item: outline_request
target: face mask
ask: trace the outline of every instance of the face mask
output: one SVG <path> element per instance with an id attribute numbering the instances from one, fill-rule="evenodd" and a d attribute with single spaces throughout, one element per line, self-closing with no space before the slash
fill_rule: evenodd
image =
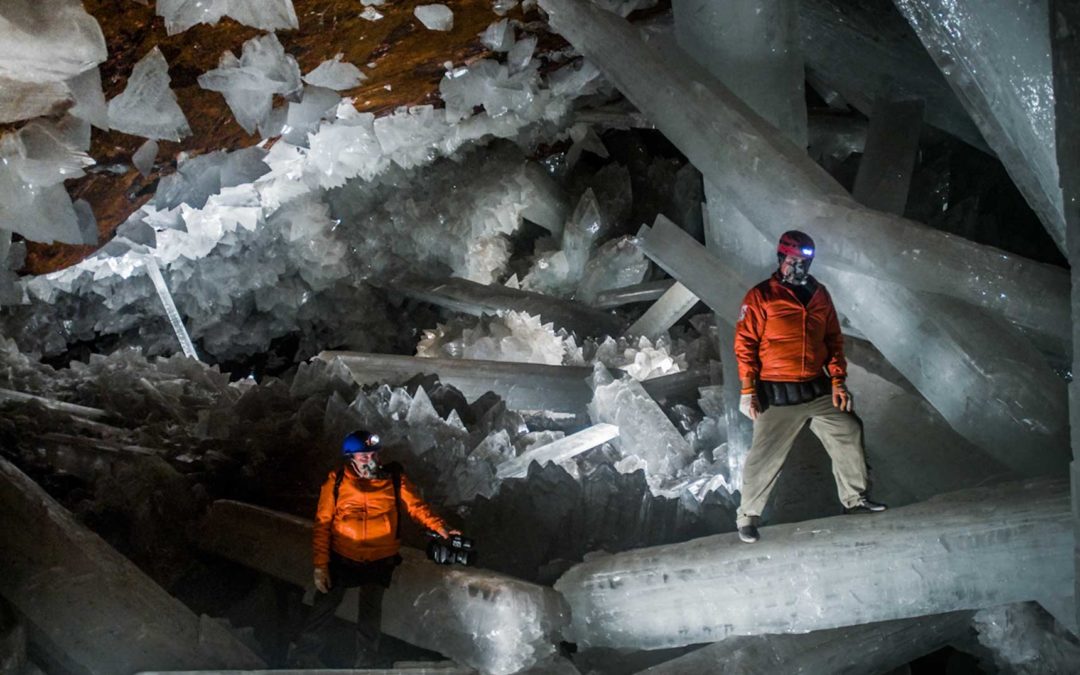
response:
<path id="1" fill-rule="evenodd" d="M 788 258 L 780 263 L 780 274 L 783 282 L 787 284 L 801 286 L 806 284 L 809 279 L 809 268 L 812 260 L 806 259 L 800 259 Z"/>
<path id="2" fill-rule="evenodd" d="M 352 466 L 360 478 L 370 478 L 374 476 L 378 469 L 378 462 L 373 454 L 366 462 L 361 462 L 359 457 L 354 457 L 352 460 Z"/>

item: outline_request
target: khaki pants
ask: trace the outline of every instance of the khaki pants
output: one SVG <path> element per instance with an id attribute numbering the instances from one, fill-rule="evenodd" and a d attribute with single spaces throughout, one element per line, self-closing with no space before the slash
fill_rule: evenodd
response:
<path id="1" fill-rule="evenodd" d="M 821 440 L 830 457 L 840 499 L 846 508 L 855 505 L 867 488 L 867 475 L 862 436 L 862 425 L 853 413 L 840 411 L 832 405 L 831 396 L 826 395 L 804 404 L 788 406 L 771 406 L 755 420 L 752 444 L 744 468 L 741 502 L 737 515 L 737 527 L 756 524 L 776 483 L 784 463 L 798 434 L 809 419 L 811 431 Z"/>

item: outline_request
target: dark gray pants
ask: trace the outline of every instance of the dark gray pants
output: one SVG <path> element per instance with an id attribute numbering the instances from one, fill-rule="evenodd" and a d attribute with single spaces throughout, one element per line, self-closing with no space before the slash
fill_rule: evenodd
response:
<path id="1" fill-rule="evenodd" d="M 331 587 L 328 593 L 315 592 L 314 602 L 297 640 L 297 652 L 317 655 L 324 645 L 324 631 L 334 615 L 347 588 L 359 587 L 357 619 L 357 652 L 372 655 L 377 652 L 381 635 L 381 605 L 384 591 L 390 584 L 394 570 L 402 559 L 397 555 L 368 562 L 357 562 L 332 553 L 329 568 Z"/>

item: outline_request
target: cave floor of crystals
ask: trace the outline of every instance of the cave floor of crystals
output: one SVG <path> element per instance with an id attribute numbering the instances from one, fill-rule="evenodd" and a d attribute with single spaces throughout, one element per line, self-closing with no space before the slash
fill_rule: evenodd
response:
<path id="1" fill-rule="evenodd" d="M 22 674 L 260 672 L 555 674 L 1080 673 L 1075 534 L 1077 498 L 1068 485 L 1072 364 L 1068 246 L 1080 227 L 1070 101 L 1080 101 L 1080 11 L 1063 0 L 1028 1 L 1017 15 L 1006 0 L 465 0 L 456 3 L 310 0 L 139 0 L 118 13 L 108 0 L 0 1 L 0 672 Z M 747 291 L 777 270 L 775 237 L 795 227 L 815 237 L 813 273 L 835 301 L 873 499 L 889 504 L 885 514 L 845 514 L 829 452 L 810 424 L 797 434 L 760 518 L 761 542 L 742 544 L 735 529 L 754 426 L 746 419 L 734 338 Z M 383 527 L 401 555 L 382 596 L 378 650 L 363 649 L 371 588 L 346 589 L 317 633 L 304 628 L 318 602 L 313 551 L 320 497 L 343 500 L 331 527 Z M 353 477 L 332 492 L 344 437 L 362 429 L 379 436 L 378 462 L 402 467 L 390 515 L 349 492 L 378 482 Z M 437 564 L 417 497 L 473 544 L 466 564 Z M 778 353 L 762 340 L 758 361 Z"/>

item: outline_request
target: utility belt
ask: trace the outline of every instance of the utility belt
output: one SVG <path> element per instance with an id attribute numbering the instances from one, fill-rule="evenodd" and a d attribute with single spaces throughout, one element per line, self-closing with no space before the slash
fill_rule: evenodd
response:
<path id="1" fill-rule="evenodd" d="M 831 394 L 832 388 L 831 379 L 824 374 L 812 380 L 803 382 L 784 382 L 760 380 L 757 387 L 759 402 L 762 412 L 770 406 L 786 406 L 797 405 L 810 402 L 822 396 Z"/>

